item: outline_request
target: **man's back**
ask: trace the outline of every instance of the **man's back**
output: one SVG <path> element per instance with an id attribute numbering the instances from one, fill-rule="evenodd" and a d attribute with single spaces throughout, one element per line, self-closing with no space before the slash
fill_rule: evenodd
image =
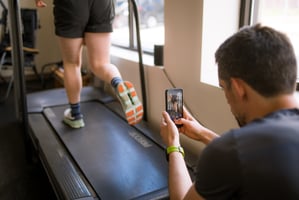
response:
<path id="1" fill-rule="evenodd" d="M 214 196 L 217 199 L 299 199 L 299 109 L 292 109 L 290 110 L 282 110 L 271 114 L 262 119 L 256 120 L 241 128 L 230 131 L 219 138 L 214 140 L 205 150 L 202 155 L 198 168 L 198 174 L 196 182 L 197 191 L 204 197 L 212 200 Z"/>

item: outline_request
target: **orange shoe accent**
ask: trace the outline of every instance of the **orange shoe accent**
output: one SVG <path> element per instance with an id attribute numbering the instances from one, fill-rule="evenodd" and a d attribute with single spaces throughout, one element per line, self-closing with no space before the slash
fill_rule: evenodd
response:
<path id="1" fill-rule="evenodd" d="M 126 113 L 127 118 L 128 117 L 134 116 L 134 111 L 132 110 Z"/>
<path id="2" fill-rule="evenodd" d="M 131 94 L 132 97 L 138 96 L 137 95 L 136 91 L 132 91 Z"/>
<path id="3" fill-rule="evenodd" d="M 124 92 L 124 89 L 122 85 L 120 85 L 118 89 L 119 92 L 122 93 Z"/>
<path id="4" fill-rule="evenodd" d="M 138 106 L 137 108 L 136 106 L 136 111 L 139 112 L 143 111 L 143 106 Z"/>
<path id="5" fill-rule="evenodd" d="M 127 89 L 134 88 L 132 83 L 128 81 L 125 81 L 124 84 L 126 85 Z"/>

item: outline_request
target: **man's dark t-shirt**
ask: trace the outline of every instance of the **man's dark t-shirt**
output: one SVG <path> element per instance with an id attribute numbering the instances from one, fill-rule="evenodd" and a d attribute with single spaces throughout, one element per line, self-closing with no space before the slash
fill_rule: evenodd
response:
<path id="1" fill-rule="evenodd" d="M 299 109 L 291 109 L 289 110 L 281 110 L 273 113 L 261 119 L 256 120 L 239 129 L 232 130 L 224 134 L 210 143 L 203 151 L 198 164 L 195 186 L 198 193 L 206 199 L 244 199 L 253 200 L 264 199 L 262 200 L 274 199 L 299 200 Z"/>

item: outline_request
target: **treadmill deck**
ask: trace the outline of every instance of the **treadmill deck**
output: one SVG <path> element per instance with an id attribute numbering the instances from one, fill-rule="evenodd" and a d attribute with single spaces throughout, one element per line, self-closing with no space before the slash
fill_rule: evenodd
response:
<path id="1" fill-rule="evenodd" d="M 78 182 L 88 182 L 93 190 L 100 199 L 116 200 L 135 199 L 159 199 L 158 196 L 165 198 L 168 194 L 168 165 L 165 158 L 163 148 L 157 142 L 143 133 L 137 127 L 128 125 L 124 119 L 104 104 L 108 104 L 92 98 L 81 103 L 81 110 L 84 116 L 85 128 L 73 129 L 69 127 L 62 122 L 63 111 L 68 107 L 68 104 L 60 102 L 55 105 L 43 101 L 44 106 L 35 101 L 35 105 L 31 105 L 33 113 L 29 113 L 29 121 L 34 137 L 38 140 L 42 140 L 50 135 L 41 136 L 42 133 L 33 133 L 36 132 L 45 132 L 45 126 L 37 128 L 43 123 L 36 123 L 35 117 L 43 117 L 49 124 L 47 129 L 51 129 L 55 137 L 65 150 L 65 153 L 70 156 L 70 160 L 74 161 L 75 168 L 80 171 L 84 181 Z M 40 149 L 47 145 L 48 138 L 44 141 L 39 141 Z M 41 96 L 35 94 L 34 99 L 42 99 Z M 85 196 L 84 190 L 89 187 L 80 187 Z M 64 154 L 59 151 L 56 154 L 60 156 Z M 55 161 L 54 165 L 59 165 L 59 161 Z M 42 107 L 39 114 L 37 107 Z M 49 153 L 54 152 L 49 149 Z M 69 169 L 63 173 L 68 173 Z M 91 195 L 87 191 L 87 196 Z M 46 163 L 52 162 L 48 160 Z M 49 164 L 48 168 L 52 168 Z"/>

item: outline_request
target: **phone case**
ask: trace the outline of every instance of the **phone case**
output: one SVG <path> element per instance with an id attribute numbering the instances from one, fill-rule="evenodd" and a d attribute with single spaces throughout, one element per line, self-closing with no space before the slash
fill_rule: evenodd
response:
<path id="1" fill-rule="evenodd" d="M 179 88 L 172 88 L 170 89 L 166 89 L 165 92 L 165 100 L 166 110 L 170 116 L 172 120 L 182 118 L 183 116 L 183 89 Z"/>

